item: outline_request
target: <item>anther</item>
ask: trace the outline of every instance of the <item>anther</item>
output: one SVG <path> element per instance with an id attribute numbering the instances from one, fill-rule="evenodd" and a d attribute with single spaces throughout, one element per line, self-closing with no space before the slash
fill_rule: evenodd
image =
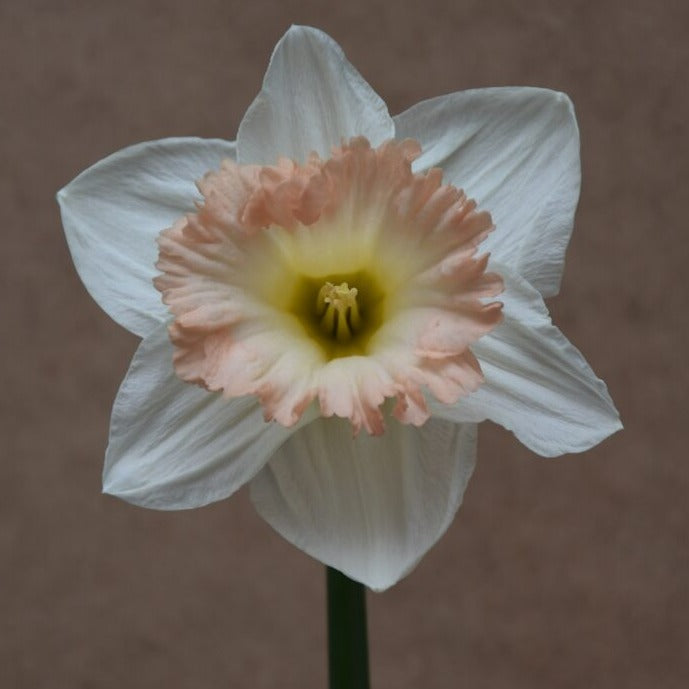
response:
<path id="1" fill-rule="evenodd" d="M 337 286 L 327 281 L 320 289 L 317 297 L 316 312 L 320 319 L 321 329 L 328 335 L 341 342 L 349 341 L 361 326 L 361 319 L 356 298 L 358 293 L 357 288 L 350 288 L 346 281 Z"/>

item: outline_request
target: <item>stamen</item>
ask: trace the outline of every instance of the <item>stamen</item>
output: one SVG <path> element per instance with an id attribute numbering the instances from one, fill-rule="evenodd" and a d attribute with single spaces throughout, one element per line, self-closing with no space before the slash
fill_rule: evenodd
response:
<path id="1" fill-rule="evenodd" d="M 346 281 L 336 286 L 328 281 L 320 289 L 317 297 L 316 312 L 320 319 L 321 329 L 328 335 L 341 342 L 349 341 L 361 326 L 361 319 L 356 298 L 359 291 L 354 287 L 350 288 Z"/>

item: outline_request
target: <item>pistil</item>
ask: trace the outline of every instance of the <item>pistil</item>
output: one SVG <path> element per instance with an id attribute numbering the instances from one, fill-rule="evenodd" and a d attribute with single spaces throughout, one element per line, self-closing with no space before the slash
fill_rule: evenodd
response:
<path id="1" fill-rule="evenodd" d="M 357 302 L 358 289 L 354 287 L 350 288 L 347 282 L 336 285 L 327 281 L 320 289 L 317 297 L 316 312 L 320 319 L 320 326 L 324 333 L 340 342 L 348 342 L 361 327 L 361 318 Z"/>

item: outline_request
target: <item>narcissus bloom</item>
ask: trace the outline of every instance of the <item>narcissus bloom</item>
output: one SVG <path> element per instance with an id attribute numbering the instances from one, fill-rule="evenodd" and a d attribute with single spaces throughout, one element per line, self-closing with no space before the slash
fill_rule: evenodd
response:
<path id="1" fill-rule="evenodd" d="M 603 382 L 551 322 L 542 298 L 557 294 L 579 190 L 579 143 L 572 105 L 565 95 L 539 89 L 507 88 L 461 92 L 420 103 L 395 118 L 327 35 L 313 29 L 293 26 L 275 48 L 261 91 L 241 122 L 236 142 L 183 138 L 138 144 L 95 164 L 58 193 L 64 227 L 77 270 L 92 296 L 117 322 L 143 338 L 114 403 L 104 474 L 104 490 L 130 502 L 158 509 L 195 508 L 226 497 L 248 482 L 257 511 L 288 540 L 322 561 L 377 590 L 387 588 L 408 572 L 446 529 L 459 506 L 476 459 L 476 423 L 487 418 L 505 426 L 536 453 L 549 456 L 586 450 L 621 427 Z"/>

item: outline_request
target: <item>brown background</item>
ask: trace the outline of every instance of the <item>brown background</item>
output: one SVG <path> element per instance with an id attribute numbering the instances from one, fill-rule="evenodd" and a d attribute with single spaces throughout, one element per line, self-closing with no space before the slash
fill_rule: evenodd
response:
<path id="1" fill-rule="evenodd" d="M 290 23 L 309 23 L 328 30 L 395 113 L 424 98 L 472 86 L 530 84 L 565 90 L 575 101 L 582 135 L 583 191 L 561 296 L 550 303 L 554 318 L 607 382 L 627 429 L 583 456 L 546 460 L 535 457 L 503 430 L 485 423 L 481 432 L 480 461 L 459 516 L 447 534 L 406 580 L 385 594 L 369 596 L 373 688 L 576 689 L 583 687 L 672 689 L 689 686 L 688 435 L 687 239 L 689 11 L 686 2 L 545 1 L 301 2 L 25 0 L 2 0 L 0 7 L 0 196 L 2 239 L 0 282 L 1 411 L 0 516 L 0 686 L 14 688 L 272 687 L 305 689 L 326 686 L 322 567 L 280 539 L 253 512 L 246 493 L 197 512 L 149 512 L 100 495 L 100 473 L 112 401 L 137 340 L 117 326 L 91 301 L 72 269 L 53 193 L 85 167 L 127 144 L 174 135 L 233 137 L 242 115 L 258 90 L 272 47 Z"/>

